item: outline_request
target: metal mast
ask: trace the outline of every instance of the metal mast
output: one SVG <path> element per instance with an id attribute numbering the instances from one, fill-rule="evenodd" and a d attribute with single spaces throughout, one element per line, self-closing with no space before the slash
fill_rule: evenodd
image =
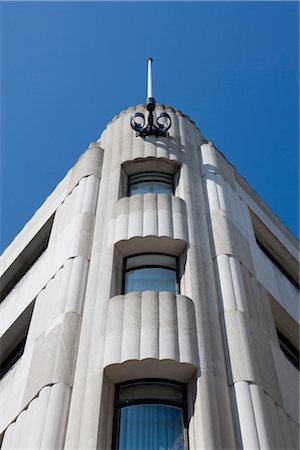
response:
<path id="1" fill-rule="evenodd" d="M 146 108 L 148 112 L 148 123 L 146 124 L 145 117 L 143 113 L 137 112 L 132 115 L 130 122 L 131 126 L 136 132 L 136 136 L 145 137 L 150 135 L 166 137 L 167 131 L 171 126 L 171 118 L 166 112 L 162 112 L 156 119 L 156 123 L 154 125 L 154 118 L 155 106 L 156 106 L 152 88 L 152 64 L 153 60 L 150 56 L 147 59 L 147 91 Z"/>

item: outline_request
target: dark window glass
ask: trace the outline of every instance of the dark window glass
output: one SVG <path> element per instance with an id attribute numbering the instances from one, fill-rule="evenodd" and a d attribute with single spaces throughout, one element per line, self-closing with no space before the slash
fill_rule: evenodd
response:
<path id="1" fill-rule="evenodd" d="M 115 428 L 114 432 L 115 448 L 122 450 L 169 450 L 174 449 L 183 450 L 187 450 L 186 427 L 185 429 L 186 417 L 185 390 L 183 386 L 176 383 L 154 380 L 145 380 L 118 386 L 116 394 L 115 415 Z"/>
<path id="2" fill-rule="evenodd" d="M 298 283 L 285 268 L 278 259 L 273 256 L 270 252 L 256 236 L 256 240 L 257 244 L 262 251 L 273 263 L 292 284 L 299 290 L 299 285 Z"/>
<path id="3" fill-rule="evenodd" d="M 299 370 L 299 352 L 297 348 L 277 329 L 277 333 L 280 346 L 281 349 L 284 354 L 289 361 Z"/>
<path id="4" fill-rule="evenodd" d="M 2 276 L 0 282 L 1 286 L 0 301 L 3 301 L 5 298 L 37 260 L 47 248 L 54 219 L 54 213 L 34 237 L 30 243 L 28 244 Z"/>
<path id="5" fill-rule="evenodd" d="M 34 306 L 34 302 L 32 302 L 17 319 L 11 327 L 4 334 L 1 338 L 0 343 L 0 379 L 4 377 L 13 367 L 21 357 L 23 354 L 27 338 L 30 323 Z"/>
<path id="6" fill-rule="evenodd" d="M 0 363 L 0 379 L 2 379 L 10 370 L 21 357 L 24 351 L 27 336 L 24 336 L 16 345 L 12 350 L 10 354 Z"/>
<path id="7" fill-rule="evenodd" d="M 124 281 L 123 290 L 125 294 L 134 291 L 140 292 L 150 290 L 158 292 L 162 291 L 177 292 L 177 261 L 175 257 L 167 255 L 157 254 L 145 254 L 131 257 L 125 259 Z"/>
<path id="8" fill-rule="evenodd" d="M 173 176 L 169 174 L 154 172 L 145 172 L 129 176 L 128 181 L 128 195 L 130 196 L 136 194 L 156 193 L 156 194 L 160 193 L 173 194 L 174 190 Z"/>

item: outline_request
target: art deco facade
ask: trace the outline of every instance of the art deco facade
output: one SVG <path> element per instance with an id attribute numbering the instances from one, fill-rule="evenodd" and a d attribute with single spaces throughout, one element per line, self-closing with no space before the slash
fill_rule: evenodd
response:
<path id="1" fill-rule="evenodd" d="M 97 142 L 92 144 L 2 255 L 1 350 L 2 357 L 1 402 L 1 449 L 195 449 L 298 449 L 298 344 L 298 242 L 212 143 L 205 140 L 192 121 L 177 110 L 165 108 L 173 121 L 167 137 L 137 137 L 130 126 L 131 113 L 144 110 L 144 105 L 124 111 L 109 124 Z M 158 112 L 165 109 L 158 105 Z"/>

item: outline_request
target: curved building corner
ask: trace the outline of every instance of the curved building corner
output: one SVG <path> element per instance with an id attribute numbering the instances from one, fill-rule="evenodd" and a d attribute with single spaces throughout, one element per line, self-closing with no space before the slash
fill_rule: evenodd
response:
<path id="1" fill-rule="evenodd" d="M 0 435 L 2 439 L 1 449 L 73 449 L 168 450 L 298 448 L 299 336 L 299 301 L 298 242 L 211 142 L 207 141 L 189 118 L 173 108 L 157 104 L 156 115 L 166 111 L 172 122 L 165 136 L 137 136 L 130 126 L 131 114 L 138 112 L 148 115 L 143 104 L 122 112 L 109 123 L 97 142 L 92 144 L 2 255 L 1 341 L 2 367 L 0 386 L 3 402 Z"/>

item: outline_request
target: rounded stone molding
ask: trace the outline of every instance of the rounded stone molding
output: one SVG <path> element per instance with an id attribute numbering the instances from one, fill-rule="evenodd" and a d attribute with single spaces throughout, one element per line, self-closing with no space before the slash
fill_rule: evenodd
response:
<path id="1" fill-rule="evenodd" d="M 162 157 L 154 157 L 149 156 L 144 158 L 139 158 L 132 160 L 125 161 L 122 163 L 122 167 L 126 174 L 130 175 L 148 171 L 152 172 L 160 172 L 167 173 L 173 175 L 178 171 L 181 165 L 180 161 L 166 158 Z"/>
<path id="2" fill-rule="evenodd" d="M 106 150 L 111 151 L 115 148 L 118 148 L 118 158 L 121 164 L 128 161 L 136 160 L 142 158 L 163 158 L 181 164 L 186 158 L 186 152 L 195 152 L 203 141 L 203 137 L 200 131 L 190 119 L 177 110 L 157 104 L 156 107 L 156 112 L 158 116 L 162 113 L 166 112 L 171 118 L 172 124 L 168 132 L 166 137 L 158 137 L 152 136 L 142 137 L 136 136 L 130 125 L 131 116 L 135 113 L 142 113 L 148 117 L 145 105 L 138 105 L 122 112 L 111 121 L 98 139 L 97 143 Z"/>
<path id="3" fill-rule="evenodd" d="M 146 292 L 132 292 L 125 295 L 118 295 L 109 300 L 105 345 L 104 367 L 131 361 L 138 361 L 151 359 L 156 360 L 168 360 L 191 366 L 194 370 L 199 364 L 195 311 L 193 301 L 187 297 L 168 292 L 144 291 Z"/>
<path id="4" fill-rule="evenodd" d="M 122 198 L 117 202 L 116 213 L 116 221 L 114 242 L 117 249 L 124 257 L 137 251 L 158 251 L 178 255 L 182 254 L 188 243 L 188 228 L 185 202 L 180 198 L 166 194 L 158 194 L 149 193 L 142 195 L 140 194 Z"/>
<path id="5" fill-rule="evenodd" d="M 151 358 L 141 360 L 133 360 L 107 366 L 105 369 L 105 373 L 109 379 L 115 383 L 119 383 L 131 380 L 134 380 L 146 378 L 156 378 L 181 382 L 186 383 L 191 380 L 191 379 L 195 373 L 196 369 L 194 365 L 189 363 L 180 363 L 177 361 L 167 359 L 161 360 Z"/>

